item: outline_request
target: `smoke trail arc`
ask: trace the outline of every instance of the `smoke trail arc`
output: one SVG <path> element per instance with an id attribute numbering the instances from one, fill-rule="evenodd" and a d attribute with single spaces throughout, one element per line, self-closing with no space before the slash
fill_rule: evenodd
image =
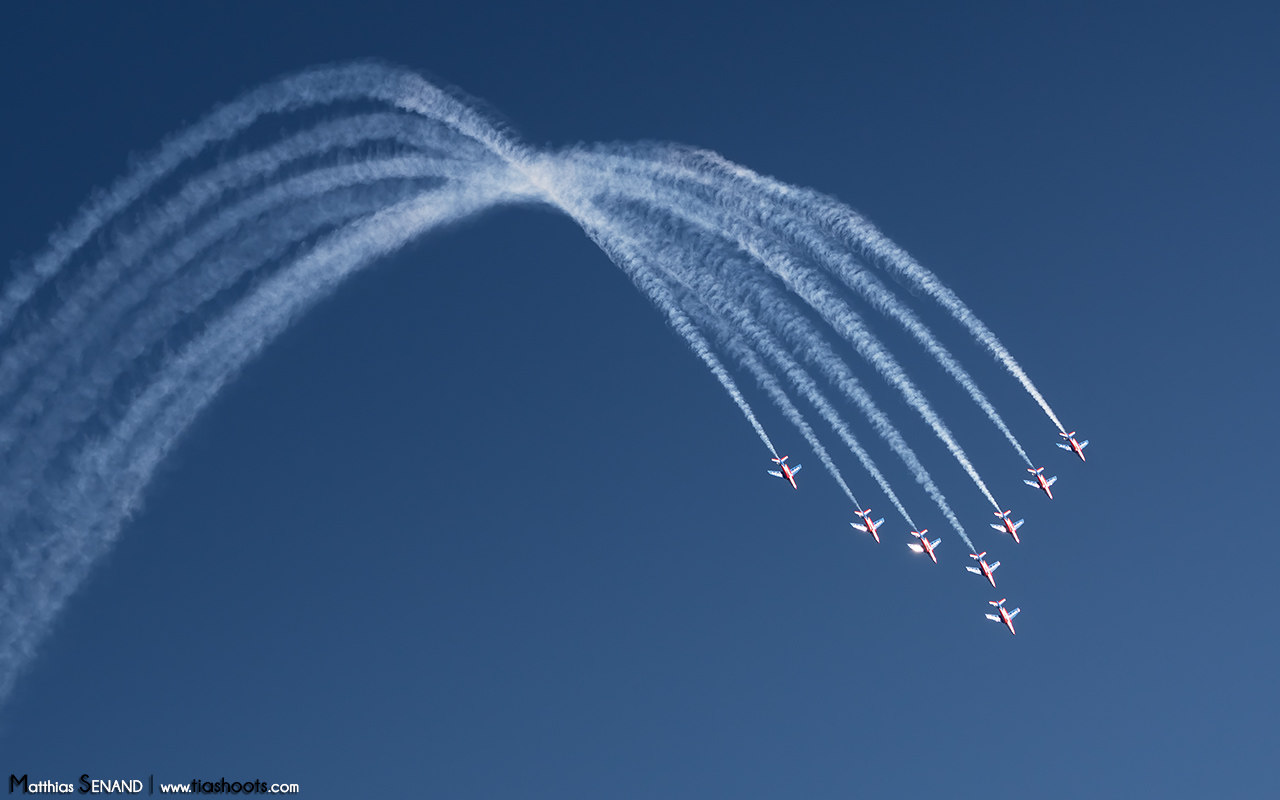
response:
<path id="1" fill-rule="evenodd" d="M 165 141 L 112 187 L 94 194 L 38 255 L 15 271 L 0 295 L 0 700 L 10 692 L 61 608 L 139 508 L 155 470 L 214 397 L 286 328 L 356 272 L 417 238 L 502 205 L 540 205 L 568 214 L 646 296 L 710 371 L 773 457 L 779 454 L 736 374 L 748 375 L 778 412 L 800 432 L 851 503 L 861 474 L 841 469 L 842 450 L 828 447 L 800 408 L 814 409 L 906 522 L 916 528 L 907 506 L 854 428 L 864 423 L 899 460 L 972 550 L 956 511 L 905 437 L 834 343 L 844 342 L 921 416 L 991 504 L 995 499 L 942 418 L 874 330 L 875 313 L 902 327 L 968 394 L 1025 460 L 1026 454 L 990 400 L 927 324 L 870 271 L 873 267 L 927 294 L 1007 367 L 1056 423 L 1054 413 L 992 332 L 937 279 L 851 210 L 827 197 L 760 176 L 703 150 L 655 144 L 578 147 L 560 151 L 532 148 L 456 91 L 443 89 L 404 69 L 363 63 L 312 69 L 256 88 Z M 211 153 L 233 145 L 244 152 L 211 165 Z M 252 146 L 269 126 L 278 133 L 268 143 Z"/>

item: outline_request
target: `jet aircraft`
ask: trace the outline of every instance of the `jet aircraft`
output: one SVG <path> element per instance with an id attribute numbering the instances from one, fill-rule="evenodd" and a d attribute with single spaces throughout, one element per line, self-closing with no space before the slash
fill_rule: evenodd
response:
<path id="1" fill-rule="evenodd" d="M 781 471 L 768 470 L 768 473 L 773 476 L 784 479 L 790 483 L 794 489 L 798 489 L 794 476 L 801 470 L 801 464 L 796 464 L 793 468 L 785 463 L 789 457 L 784 455 L 782 458 L 774 458 L 773 461 L 779 465 Z"/>
<path id="2" fill-rule="evenodd" d="M 1053 497 L 1050 487 L 1057 481 L 1056 475 L 1047 479 L 1043 476 L 1043 467 L 1035 469 L 1028 469 L 1035 477 L 1035 481 L 1024 479 L 1024 483 L 1035 488 L 1042 489 L 1051 500 Z"/>
<path id="3" fill-rule="evenodd" d="M 1005 599 L 998 601 L 989 601 L 989 603 L 997 608 L 998 615 L 989 613 L 985 614 L 988 619 L 999 622 L 1007 626 L 1012 635 L 1017 635 L 1012 621 L 1020 611 L 1020 609 L 1014 609 L 1011 613 L 1004 608 Z"/>
<path id="4" fill-rule="evenodd" d="M 966 570 L 985 577 L 991 584 L 994 589 L 996 585 L 993 576 L 993 572 L 1001 565 L 998 560 L 994 564 L 988 565 L 984 558 L 986 554 L 985 551 L 979 554 L 970 554 L 971 558 L 978 560 L 979 567 L 966 566 Z"/>
<path id="5" fill-rule="evenodd" d="M 941 539 L 936 539 L 930 542 L 926 535 L 928 529 L 923 529 L 920 531 L 911 531 L 910 534 L 919 539 L 919 543 L 909 543 L 908 547 L 916 553 L 927 553 L 935 563 L 938 563 L 936 556 L 935 549 L 940 543 Z"/>
<path id="6" fill-rule="evenodd" d="M 999 524 L 991 524 L 992 528 L 998 531 L 1005 532 L 1011 535 L 1016 543 L 1021 543 L 1018 534 L 1018 529 L 1024 524 L 1025 520 L 1019 520 L 1013 523 L 1009 518 L 1012 510 L 1007 510 L 1003 512 L 994 512 L 997 517 L 1001 518 L 1002 522 Z"/>
<path id="7" fill-rule="evenodd" d="M 1075 453 L 1084 463 L 1085 459 L 1083 449 L 1089 444 L 1088 440 L 1079 443 L 1075 438 L 1076 431 L 1068 433 L 1059 433 L 1063 437 L 1068 441 L 1064 443 L 1057 443 L 1058 447 Z"/>
<path id="8" fill-rule="evenodd" d="M 856 515 L 862 518 L 864 524 L 860 524 L 856 522 L 850 522 L 851 526 L 857 529 L 872 535 L 878 544 L 880 541 L 878 535 L 878 528 L 885 522 L 884 517 L 878 520 L 872 521 L 870 517 L 871 509 L 869 508 L 864 511 L 855 511 Z"/>

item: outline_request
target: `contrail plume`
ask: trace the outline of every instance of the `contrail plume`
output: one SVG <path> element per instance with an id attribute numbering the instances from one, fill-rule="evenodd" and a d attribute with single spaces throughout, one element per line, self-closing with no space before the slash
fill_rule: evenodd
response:
<path id="1" fill-rule="evenodd" d="M 817 263 L 832 272 L 880 312 L 894 319 L 920 343 L 966 392 L 1006 438 L 1029 467 L 1031 460 L 992 404 L 955 357 L 936 338 L 927 326 L 843 247 L 833 247 L 826 235 L 817 230 L 810 219 L 776 196 L 761 193 L 755 186 L 742 187 L 740 180 L 727 185 L 723 179 L 717 183 L 718 173 L 699 172 L 692 168 L 662 161 L 640 161 L 621 155 L 602 156 L 588 151 L 574 156 L 615 178 L 604 185 L 607 191 L 656 203 L 669 212 L 711 229 L 747 231 L 738 235 L 744 249 L 769 247 L 760 231 L 767 231 L 801 247 Z M 700 192 L 681 191 L 676 187 L 683 182 L 698 184 L 714 193 L 714 201 L 703 200 Z M 643 187 L 636 191 L 635 176 L 644 178 Z M 633 180 L 616 180 L 619 175 L 631 176 Z"/>
<path id="2" fill-rule="evenodd" d="M 759 308 L 768 308 L 776 326 L 806 358 L 823 370 L 836 386 L 862 410 L 877 431 L 903 461 L 968 547 L 976 552 L 961 523 L 923 465 L 901 435 L 843 364 L 817 335 L 811 331 L 803 318 L 789 311 L 785 300 L 775 296 L 758 303 Z M 745 310 L 746 304 L 729 301 L 723 283 L 716 280 L 714 270 L 681 271 L 681 279 L 693 293 L 750 339 L 752 346 L 777 364 L 798 389 L 819 411 L 862 461 L 866 454 L 847 427 L 804 371 Z M 868 456 L 864 463 L 909 522 L 910 517 Z M 723 260 L 722 256 L 705 247 L 694 248 L 696 264 L 714 266 Z M 674 231 L 664 230 L 662 242 L 649 242 L 657 252 L 675 240 Z M 739 273 L 737 282 L 756 284 L 754 291 L 764 294 L 759 281 Z M 672 270 L 677 260 L 673 258 L 657 258 L 654 263 L 665 265 L 664 269 Z M 688 253 L 691 248 L 685 247 L 680 252 Z"/>
<path id="3" fill-rule="evenodd" d="M 265 116 L 348 100 L 363 100 L 379 96 L 388 88 L 389 76 L 400 73 L 378 65 L 357 64 L 314 69 L 267 84 L 220 108 L 164 143 L 154 155 L 140 162 L 140 166 L 105 192 L 97 192 L 68 225 L 51 236 L 48 248 L 15 274 L 0 297 L 0 334 L 10 327 L 17 311 L 87 243 L 103 226 L 184 162 L 198 155 L 214 144 L 231 139 Z"/>
<path id="4" fill-rule="evenodd" d="M 775 459 L 777 450 L 738 380 L 740 370 L 800 433 L 849 500 L 860 507 L 816 410 L 907 522 L 917 525 L 857 434 L 883 440 L 970 548 L 976 550 L 932 476 L 850 360 L 855 352 L 922 418 L 993 506 L 1000 508 L 943 417 L 872 325 L 883 315 L 902 328 L 960 386 L 1029 465 L 1030 461 L 992 402 L 933 329 L 936 303 L 1012 373 L 1059 427 L 1058 419 L 996 336 L 938 279 L 852 210 L 830 198 L 759 175 L 709 152 L 665 144 L 579 146 L 557 151 L 529 146 L 460 93 L 433 85 L 410 71 L 374 64 L 318 68 L 273 81 L 221 107 L 165 141 L 104 191 L 96 192 L 36 256 L 19 265 L 0 293 L 0 702 L 95 559 L 108 550 L 141 504 L 157 467 L 210 402 L 278 335 L 354 273 L 421 236 L 502 205 L 549 206 L 571 217 L 649 300 L 717 380 Z M 907 306 L 904 290 L 929 295 L 923 310 Z"/>
<path id="5" fill-rule="evenodd" d="M 0 440 L 10 449 L 5 469 L 15 477 L 0 486 L 0 523 L 7 519 L 63 445 L 96 412 L 124 373 L 168 334 L 169 330 L 236 282 L 246 272 L 285 253 L 289 247 L 316 232 L 359 215 L 377 212 L 406 193 L 381 190 L 364 197 L 345 197 L 334 208 L 313 208 L 303 203 L 294 213 L 273 215 L 260 236 L 247 236 L 239 226 L 235 246 L 204 256 L 201 252 L 224 232 L 213 230 L 218 220 L 235 217 L 234 209 L 178 243 L 155 262 L 134 275 L 141 283 L 132 292 L 116 295 L 117 310 L 108 303 L 79 328 L 70 342 L 42 370 L 39 381 L 29 387 L 0 427 Z M 390 175 L 439 176 L 438 164 L 396 160 L 366 164 L 359 170 L 340 168 L 302 177 L 279 187 L 281 199 L 306 200 L 306 191 L 326 192 L 346 187 L 350 181 Z M 143 300 L 150 297 L 152 312 L 136 316 L 125 330 L 113 336 L 112 328 L 119 311 Z M 72 391 L 65 384 L 90 347 L 98 353 Z M 157 289 L 151 285 L 168 278 L 172 271 L 188 263 L 200 267 Z M 246 203 L 258 207 L 265 199 L 261 194 Z"/>
<path id="6" fill-rule="evenodd" d="M 0 613 L 6 621 L 0 628 L 0 698 L 10 689 L 20 667 L 29 658 L 36 640 L 98 556 L 116 538 L 124 521 L 137 510 L 142 493 L 156 467 L 199 412 L 250 358 L 287 327 L 293 318 L 337 287 L 348 275 L 425 232 L 503 202 L 526 201 L 533 198 L 517 186 L 504 185 L 447 189 L 399 204 L 340 231 L 262 285 L 170 362 L 129 408 L 115 429 L 80 452 L 70 476 L 46 503 L 50 530 L 46 538 L 28 545 L 13 558 L 14 575 L 0 590 Z"/>
<path id="7" fill-rule="evenodd" d="M 869 221 L 846 206 L 818 192 L 785 185 L 764 177 L 749 169 L 728 161 L 718 154 L 708 151 L 697 151 L 700 158 L 728 174 L 750 183 L 775 196 L 795 204 L 805 206 L 824 227 L 840 237 L 846 246 L 873 259 L 891 273 L 927 295 L 969 331 L 1015 378 L 1032 397 L 1061 432 L 1065 430 L 1056 415 L 1025 372 L 992 331 L 947 287 L 929 270 L 918 263 L 904 250 L 886 237 Z"/>
<path id="8" fill-rule="evenodd" d="M 612 191 L 630 191 L 631 196 L 647 199 L 671 215 L 685 219 L 710 234 L 728 236 L 811 306 L 894 386 L 931 427 L 989 502 L 999 511 L 999 505 L 947 426 L 898 363 L 852 309 L 848 307 L 820 276 L 798 264 L 790 255 L 735 219 L 701 217 L 689 209 L 706 209 L 693 201 L 661 195 L 661 184 L 650 188 L 630 186 L 630 181 L 615 178 L 608 183 Z M 805 346 L 796 348 L 821 361 L 826 369 L 836 371 L 836 383 L 854 385 L 856 381 L 851 375 L 843 374 L 843 362 L 823 345 L 818 332 L 807 329 L 795 335 L 805 339 Z M 749 272 L 737 283 L 765 295 L 772 295 L 773 290 L 766 283 L 750 279 Z M 778 314 L 786 306 L 775 296 L 765 303 Z M 790 325 L 801 327 L 804 323 L 797 317 L 792 317 Z"/>
<path id="9" fill-rule="evenodd" d="M 76 287 L 59 310 L 59 318 L 21 340 L 0 359 L 0 396 L 6 395 L 32 365 L 43 363 L 51 341 L 63 331 L 77 324 L 98 303 L 124 270 L 230 193 L 276 175 L 293 163 L 374 140 L 393 141 L 419 149 L 442 146 L 440 128 L 424 125 L 422 119 L 406 115 L 376 114 L 323 124 L 264 149 L 228 162 L 188 182 L 174 198 L 150 213 L 130 231 L 118 237 L 112 250 L 92 266 L 87 277 Z M 254 215 L 242 215 L 234 220 L 218 217 L 217 224 L 232 228 Z M 472 153 L 463 148 L 463 155 L 494 157 L 471 142 Z M 266 192 L 287 192 L 288 186 L 271 186 Z M 457 164 L 458 158 L 435 160 Z M 348 169 L 362 169 L 361 163 L 354 163 Z M 419 156 L 421 164 L 430 156 Z"/>

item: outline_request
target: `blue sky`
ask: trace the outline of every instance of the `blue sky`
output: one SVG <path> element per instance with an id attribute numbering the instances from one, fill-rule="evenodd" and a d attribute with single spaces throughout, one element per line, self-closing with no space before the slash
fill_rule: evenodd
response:
<path id="1" fill-rule="evenodd" d="M 50 231 L 166 134 L 266 79 L 316 63 L 371 56 L 425 72 L 479 97 L 534 144 L 660 139 L 705 146 L 767 175 L 826 192 L 859 209 L 957 291 L 1014 351 L 1068 426 L 1092 441 L 1085 465 L 1054 448 L 1055 431 L 1013 381 L 937 314 L 931 317 L 1057 484 L 1052 504 L 1021 484 L 1022 466 L 996 432 L 921 354 L 903 355 L 1005 505 L 1029 520 L 1017 549 L 986 529 L 990 509 L 902 405 L 893 408 L 979 543 L 1003 561 L 1000 596 L 1023 608 L 1016 640 L 982 618 L 989 592 L 961 569 L 962 543 L 945 533 L 938 568 L 910 556 L 900 520 L 848 457 L 840 461 L 860 498 L 891 519 L 882 546 L 852 535 L 848 502 L 758 390 L 751 394 L 779 448 L 806 464 L 799 493 L 767 479 L 765 453 L 721 389 L 647 302 L 568 219 L 542 210 L 505 209 L 423 241 L 356 277 L 256 360 L 197 423 L 148 491 L 146 508 L 73 599 L 0 716 L 0 774 L 298 781 L 306 796 L 594 797 L 1261 796 L 1274 782 L 1277 631 L 1271 608 L 1271 414 L 1277 399 L 1274 232 L 1280 174 L 1275 9 L 1103 4 L 1055 12 L 995 5 L 945 12 L 923 5 L 647 4 L 641 6 L 267 9 L 257 6 L 7 13 L 0 44 L 5 103 L 0 251 L 8 258 L 36 252 Z M 890 472 L 923 525 L 945 527 L 900 469 Z"/>

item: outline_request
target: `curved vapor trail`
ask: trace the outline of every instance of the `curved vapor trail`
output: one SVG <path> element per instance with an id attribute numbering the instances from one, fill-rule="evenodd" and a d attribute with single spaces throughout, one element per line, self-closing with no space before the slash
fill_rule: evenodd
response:
<path id="1" fill-rule="evenodd" d="M 261 234 L 248 236 L 238 225 L 234 247 L 225 243 L 227 232 L 212 224 L 202 227 L 141 270 L 134 272 L 108 303 L 86 321 L 56 356 L 46 361 L 41 378 L 15 404 L 0 428 L 6 469 L 15 476 L 0 487 L 0 523 L 6 522 L 58 451 L 99 408 L 123 374 L 163 339 L 168 331 L 260 265 L 283 255 L 294 242 L 305 240 L 315 232 L 385 208 L 403 196 L 407 189 L 368 191 L 365 196 L 344 194 L 332 209 L 303 202 L 319 193 L 351 187 L 350 180 L 391 176 L 438 177 L 439 165 L 396 160 L 370 162 L 359 169 L 322 170 L 281 185 L 284 197 L 255 197 L 248 205 L 284 199 L 295 201 L 300 214 L 285 213 L 274 216 Z M 150 297 L 153 310 L 135 317 L 118 331 L 121 314 Z M 199 267 L 173 279 L 173 272 L 186 264 Z M 218 219 L 236 218 L 240 204 Z M 86 366 L 85 356 L 90 347 L 98 353 Z M 223 251 L 204 252 L 221 242 Z"/>
<path id="2" fill-rule="evenodd" d="M 847 208 L 830 199 L 773 181 L 701 151 L 660 146 L 550 152 L 527 146 L 464 99 L 407 71 L 371 64 L 312 69 L 247 93 L 170 139 L 111 188 L 95 194 L 40 255 L 17 269 L 0 298 L 0 529 L 0 698 L 6 695 L 55 615 L 138 507 L 154 470 L 205 407 L 274 337 L 354 272 L 426 233 L 503 204 L 547 204 L 571 216 L 652 302 L 718 380 L 774 457 L 778 452 L 721 356 L 741 366 L 804 437 L 853 503 L 858 502 L 833 457 L 792 398 L 804 398 L 829 425 L 912 527 L 906 508 L 817 381 L 820 377 L 861 412 L 970 546 L 960 522 L 905 439 L 806 313 L 808 309 L 844 338 L 922 413 L 991 500 L 964 453 L 893 356 L 844 297 L 846 288 L 907 330 L 966 391 L 1025 457 L 988 399 L 924 323 L 866 270 L 865 259 L 920 288 L 945 306 L 955 296 Z M 256 150 L 202 168 L 211 150 L 299 113 L 314 123 Z M 1008 353 L 963 306 L 947 307 L 989 350 Z M 50 310 L 29 326 L 26 321 L 47 298 Z M 337 117 L 314 124 L 318 111 Z M 56 277 L 59 291 L 41 290 Z"/>
<path id="3" fill-rule="evenodd" d="M 132 403 L 114 430 L 78 454 L 68 479 L 54 493 L 48 509 L 49 535 L 23 549 L 13 558 L 17 580 L 6 581 L 0 592 L 0 617 L 8 623 L 0 627 L 0 698 L 9 692 L 21 664 L 31 657 L 37 638 L 65 602 L 95 558 L 116 538 L 126 518 L 135 511 L 152 473 L 192 420 L 238 370 L 307 308 L 331 292 L 354 271 L 395 250 L 429 230 L 463 218 L 498 203 L 536 200 L 532 193 L 509 185 L 472 186 L 442 190 L 395 205 L 336 233 L 250 294 L 168 364 L 150 386 Z"/>
<path id="4" fill-rule="evenodd" d="M 751 346 L 777 365 L 800 394 L 806 398 L 832 426 L 873 475 L 882 477 L 847 426 L 807 374 L 767 330 L 746 310 L 751 304 L 728 299 L 726 282 L 715 280 L 716 267 L 724 255 L 706 247 L 683 247 L 675 249 L 685 258 L 664 256 L 663 243 L 673 241 L 673 231 L 663 230 L 662 241 L 650 241 L 647 251 L 659 253 L 652 259 L 665 271 L 676 275 L 681 262 L 691 257 L 699 264 L 713 267 L 709 270 L 683 270 L 678 276 L 695 295 L 749 340 Z M 909 469 L 968 547 L 977 552 L 960 521 L 914 452 L 844 364 L 811 329 L 803 317 L 790 311 L 785 301 L 769 293 L 761 276 L 737 274 L 732 285 L 751 286 L 755 292 L 767 298 L 759 304 L 769 308 L 778 329 L 802 354 L 826 374 L 829 380 L 854 402 Z M 895 506 L 914 527 L 911 517 L 885 480 L 883 487 Z M 827 468 L 838 476 L 833 464 Z"/>
<path id="5" fill-rule="evenodd" d="M 784 201 L 810 207 L 814 220 L 839 237 L 841 242 L 853 251 L 869 256 L 893 274 L 930 297 L 956 320 L 1006 368 L 1031 396 L 1062 433 L 1065 428 L 1027 374 L 991 330 L 931 271 L 921 265 L 904 250 L 886 237 L 871 222 L 844 205 L 820 193 L 779 183 L 734 163 L 711 151 L 697 151 L 707 163 Z"/>
<path id="6" fill-rule="evenodd" d="M 731 191 L 715 183 L 710 175 L 685 165 L 679 159 L 688 153 L 680 147 L 667 151 L 674 160 L 640 160 L 624 153 L 603 155 L 592 150 L 571 151 L 574 156 L 612 178 L 607 190 L 634 197 L 651 198 L 670 212 L 712 229 L 738 229 L 741 246 L 755 250 L 777 248 L 762 235 L 763 230 L 798 246 L 814 260 L 841 278 L 848 286 L 880 312 L 896 320 L 950 374 L 1006 438 L 1029 467 L 1034 464 L 976 381 L 912 310 L 905 306 L 873 275 L 845 249 L 834 245 L 806 215 L 797 213 L 773 195 L 757 191 Z M 671 184 L 691 184 L 713 194 L 712 200 L 703 199 L 700 193 L 683 192 Z M 836 318 L 852 311 L 835 311 Z M 827 318 L 827 322 L 838 328 L 838 324 Z"/>
<path id="7" fill-rule="evenodd" d="M 907 377 L 904 371 L 855 314 L 816 276 L 807 275 L 790 255 L 770 245 L 768 241 L 730 219 L 721 219 L 701 213 L 696 199 L 681 203 L 661 194 L 661 184 L 650 191 L 611 176 L 607 184 L 593 187 L 598 192 L 646 200 L 670 215 L 684 219 L 711 234 L 717 233 L 733 239 L 736 244 L 769 269 L 850 341 L 867 360 L 898 389 L 934 429 L 975 484 L 998 511 L 998 504 L 944 423 Z M 791 312 L 785 300 L 768 283 L 746 271 L 733 282 L 738 287 L 748 287 L 762 298 L 783 331 L 787 331 L 794 348 L 815 364 L 855 402 L 913 473 L 969 547 L 974 547 L 941 492 L 884 412 L 877 407 L 842 361 L 803 317 Z M 750 324 L 740 317 L 734 322 L 741 327 Z M 737 308 L 746 308 L 748 303 L 739 303 Z M 843 424 L 836 431 L 848 431 Z"/>
<path id="8" fill-rule="evenodd" d="M 286 167 L 316 156 L 378 140 L 392 141 L 421 150 L 444 145 L 439 136 L 416 120 L 384 113 L 321 124 L 267 148 L 227 162 L 186 183 L 175 197 L 148 214 L 134 229 L 118 237 L 111 251 L 95 263 L 88 278 L 76 286 L 49 324 L 26 335 L 0 357 L 0 397 L 11 393 L 20 379 L 35 365 L 43 363 L 60 332 L 78 326 L 89 312 L 98 310 L 104 293 L 113 288 L 122 270 L 128 269 L 163 241 L 181 232 L 189 223 L 229 194 L 277 176 Z M 263 213 L 272 204 L 269 196 L 287 198 L 302 180 L 297 177 L 262 191 L 261 208 L 246 207 L 240 216 L 219 215 L 211 224 L 230 230 Z M 374 166 L 359 162 L 345 166 L 349 172 L 372 171 Z M 444 170 L 444 160 L 420 156 L 420 161 L 441 164 L 435 169 Z M 452 157 L 447 161 L 457 163 L 460 158 Z"/>

